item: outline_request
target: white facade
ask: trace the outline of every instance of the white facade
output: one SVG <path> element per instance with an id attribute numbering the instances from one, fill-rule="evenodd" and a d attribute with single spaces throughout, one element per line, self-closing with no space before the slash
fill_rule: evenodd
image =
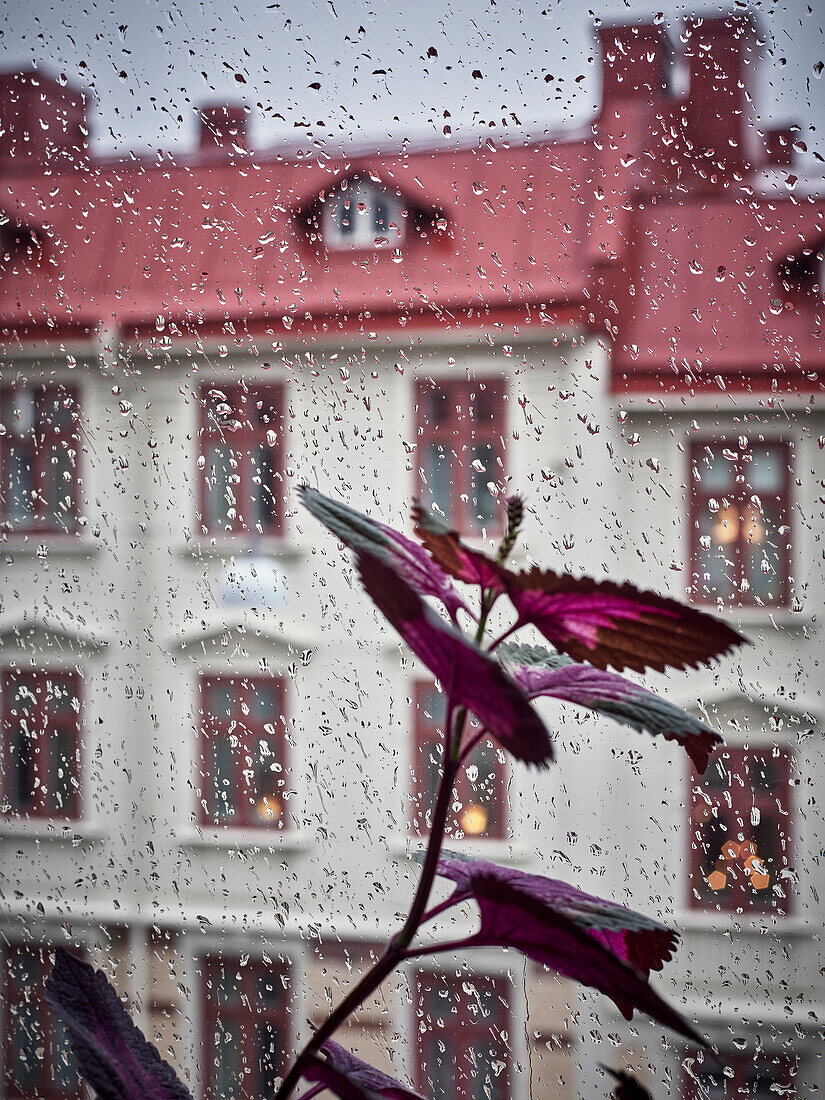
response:
<path id="1" fill-rule="evenodd" d="M 176 1061 L 197 1096 L 204 1071 L 202 959 L 209 955 L 283 957 L 293 967 L 292 1041 L 354 980 L 340 956 L 387 939 L 408 902 L 417 868 L 406 856 L 419 845 L 409 826 L 413 743 L 412 685 L 419 671 L 392 631 L 381 626 L 338 543 L 298 508 L 294 488 L 304 480 L 409 533 L 408 506 L 417 491 L 415 379 L 491 375 L 505 379 L 508 399 L 501 411 L 508 490 L 524 493 L 529 511 L 515 562 L 613 576 L 683 597 L 688 535 L 689 440 L 698 434 L 778 436 L 794 444 L 793 603 L 790 609 L 732 614 L 754 644 L 710 670 L 647 681 L 684 707 L 705 709 L 712 724 L 733 740 L 782 742 L 793 754 L 793 883 L 790 915 L 722 915 L 689 908 L 688 761 L 680 748 L 565 708 L 541 707 L 556 738 L 557 762 L 541 773 L 510 763 L 508 838 L 453 843 L 491 858 L 561 878 L 665 919 L 683 932 L 680 950 L 653 984 L 725 1050 L 798 1055 L 797 1096 L 824 1087 L 820 1044 L 825 998 L 820 942 L 825 906 L 821 689 L 823 417 L 811 403 L 753 397 L 677 400 L 610 398 L 608 352 L 594 337 L 547 331 L 542 340 L 506 348 L 416 335 L 310 349 L 296 343 L 264 368 L 260 358 L 182 347 L 149 357 L 129 346 L 42 348 L 3 363 L 3 379 L 64 380 L 79 388 L 82 408 L 81 525 L 78 535 L 6 535 L 0 637 L 3 667 L 77 668 L 82 678 L 82 813 L 70 824 L 5 817 L 0 824 L 2 927 L 7 943 L 85 943 L 99 966 L 113 967 L 142 1025 Z M 585 996 L 514 956 L 486 952 L 475 964 L 510 974 L 510 1094 L 517 1100 L 558 1094 L 557 1071 L 571 1096 L 608 1093 L 595 1062 L 623 1064 L 627 1045 L 656 1097 L 677 1091 L 683 1045 L 637 1019 L 628 1027 L 604 998 Z M 198 823 L 197 688 L 199 675 L 281 675 L 287 684 L 289 823 L 286 829 L 209 827 Z M 286 526 L 282 537 L 209 537 L 197 521 L 199 386 L 241 380 L 282 384 Z M 408 986 L 394 983 L 345 1040 L 415 1079 L 416 1021 Z"/>

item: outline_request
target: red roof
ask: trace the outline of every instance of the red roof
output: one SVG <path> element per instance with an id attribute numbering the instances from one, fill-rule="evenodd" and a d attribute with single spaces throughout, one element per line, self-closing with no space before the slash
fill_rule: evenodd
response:
<path id="1" fill-rule="evenodd" d="M 332 159 L 298 154 L 259 156 L 213 141 L 184 162 L 104 164 L 82 156 L 67 168 L 77 137 L 63 100 L 45 148 L 28 149 L 22 129 L 7 150 L 0 134 L 0 200 L 10 244 L 0 256 L 0 323 L 13 342 L 37 333 L 114 327 L 127 339 L 155 337 L 158 316 L 171 332 L 267 331 L 277 336 L 399 325 L 517 326 L 577 321 L 614 339 L 613 386 L 639 389 L 716 385 L 719 375 L 731 385 L 810 389 L 825 372 L 820 326 L 822 289 L 809 282 L 789 283 L 780 268 L 785 256 L 822 241 L 825 200 L 796 197 L 790 190 L 759 198 L 759 181 L 770 159 L 745 121 L 743 79 L 753 45 L 752 24 L 743 16 L 723 16 L 690 26 L 688 40 L 694 98 L 673 99 L 667 90 L 664 31 L 656 25 L 603 28 L 604 102 L 591 134 L 517 144 L 479 140 L 478 147 Z M 328 251 L 309 234 L 300 214 L 339 179 L 369 174 L 400 194 L 404 206 L 439 212 L 446 220 L 446 231 L 417 221 L 399 250 Z M 26 76 L 8 83 L 31 109 L 49 96 L 24 94 Z M 790 172 L 787 128 L 781 142 L 766 142 Z M 41 247 L 25 247 L 32 233 Z"/>

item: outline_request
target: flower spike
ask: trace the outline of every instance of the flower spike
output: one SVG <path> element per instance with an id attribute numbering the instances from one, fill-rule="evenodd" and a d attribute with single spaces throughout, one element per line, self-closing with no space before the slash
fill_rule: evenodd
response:
<path id="1" fill-rule="evenodd" d="M 413 515 L 416 533 L 436 564 L 447 574 L 465 583 L 478 585 L 501 595 L 505 590 L 503 577 L 506 573 L 502 566 L 482 553 L 471 549 L 462 541 L 458 533 L 422 506 L 419 502 L 414 502 Z"/>

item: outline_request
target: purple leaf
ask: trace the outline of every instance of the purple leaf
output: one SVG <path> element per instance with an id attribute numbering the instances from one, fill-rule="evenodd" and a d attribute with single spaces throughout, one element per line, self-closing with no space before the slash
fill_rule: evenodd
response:
<path id="1" fill-rule="evenodd" d="M 191 1095 L 170 1066 L 131 1021 L 116 992 L 103 973 L 58 947 L 52 973 L 46 983 L 46 1000 L 63 1021 L 71 1037 L 78 1061 L 79 1069 L 101 1100 L 192 1100 Z"/>
<path id="2" fill-rule="evenodd" d="M 645 916 L 608 901 L 591 896 L 563 882 L 498 866 L 490 862 L 445 854 L 439 862 L 438 873 L 457 883 L 449 902 L 453 905 L 472 897 L 478 904 L 481 917 L 481 929 L 457 946 L 495 946 L 512 948 L 568 977 L 608 995 L 628 1019 L 637 1009 L 701 1045 L 706 1045 L 696 1031 L 652 989 L 646 978 L 651 970 L 659 970 L 671 956 L 678 940 L 676 933 Z"/>
<path id="3" fill-rule="evenodd" d="M 577 704 L 606 715 L 641 732 L 646 732 L 676 741 L 683 746 L 700 773 L 706 770 L 710 754 L 722 740 L 721 736 L 687 712 L 618 674 L 594 668 L 590 665 L 573 663 L 570 659 L 533 646 L 505 644 L 499 647 L 497 653 L 508 672 L 531 699 L 541 696 L 551 697 Z"/>
<path id="4" fill-rule="evenodd" d="M 302 1074 L 307 1081 L 321 1084 L 343 1100 L 378 1100 L 379 1094 L 370 1090 L 358 1081 L 337 1069 L 330 1061 L 311 1055 L 306 1061 L 302 1069 Z M 316 1094 L 314 1089 L 310 1095 Z"/>
<path id="5" fill-rule="evenodd" d="M 600 667 L 628 668 L 641 671 L 648 667 L 661 671 L 666 667 L 684 668 L 705 663 L 744 643 L 746 639 L 719 619 L 669 598 L 625 584 L 575 577 L 535 569 L 522 573 L 502 572 L 507 593 L 517 611 L 519 626 L 532 624 L 556 647 L 576 659 Z"/>
<path id="6" fill-rule="evenodd" d="M 413 518 L 415 522 L 415 532 L 438 566 L 447 573 L 464 583 L 473 584 L 502 593 L 505 589 L 503 578 L 507 571 L 497 563 L 482 553 L 471 549 L 461 539 L 457 531 L 450 529 L 448 525 L 416 502 L 413 508 Z"/>
<path id="7" fill-rule="evenodd" d="M 456 622 L 458 609 L 473 615 L 447 576 L 422 547 L 391 527 L 377 522 L 341 502 L 334 500 L 305 484 L 298 489 L 301 500 L 310 513 L 352 550 L 368 552 L 390 566 L 421 595 L 435 597 L 443 603 L 452 619 Z"/>
<path id="8" fill-rule="evenodd" d="M 550 734 L 522 691 L 506 673 L 498 662 L 475 646 L 442 620 L 420 597 L 407 582 L 379 558 L 362 551 L 355 555 L 364 588 L 387 619 L 411 649 L 441 683 L 448 698 L 471 711 L 487 731 L 516 758 L 527 763 L 545 766 L 554 758 Z"/>
<path id="9" fill-rule="evenodd" d="M 626 1071 L 618 1071 L 600 1063 L 601 1068 L 615 1079 L 617 1083 L 613 1091 L 614 1100 L 652 1100 L 650 1092 L 638 1082 L 635 1077 Z"/>
<path id="10" fill-rule="evenodd" d="M 326 1055 L 329 1063 L 340 1073 L 369 1093 L 385 1097 L 389 1100 L 426 1100 L 420 1094 L 411 1090 L 398 1081 L 360 1059 L 333 1040 L 326 1040 L 321 1049 Z"/>

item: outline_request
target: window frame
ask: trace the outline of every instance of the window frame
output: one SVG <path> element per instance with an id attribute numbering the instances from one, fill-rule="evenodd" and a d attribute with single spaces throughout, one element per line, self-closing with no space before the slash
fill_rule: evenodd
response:
<path id="1" fill-rule="evenodd" d="M 794 909 L 792 882 L 787 878 L 782 878 L 784 897 L 775 896 L 770 885 L 762 894 L 747 883 L 745 871 L 739 859 L 730 860 L 730 885 L 721 891 L 702 890 L 700 883 L 704 878 L 705 860 L 699 831 L 706 819 L 703 810 L 708 804 L 698 789 L 703 788 L 711 801 L 711 810 L 724 802 L 723 819 L 728 816 L 733 822 L 730 839 L 740 844 L 753 838 L 746 835 L 752 806 L 760 809 L 760 824 L 764 809 L 781 818 L 783 825 L 779 843 L 784 849 L 784 859 L 779 867 L 769 869 L 773 876 L 792 866 L 795 849 L 793 783 L 793 753 L 789 746 L 758 742 L 726 746 L 713 755 L 703 778 L 693 767 L 688 769 L 688 859 L 689 877 L 687 887 L 688 908 L 694 911 L 728 913 L 758 918 L 762 916 L 791 916 Z M 752 769 L 755 761 L 770 756 L 778 763 L 777 794 L 753 790 Z M 708 780 L 718 761 L 723 762 L 730 777 L 727 786 L 708 790 Z M 736 828 L 737 814 L 744 825 L 741 831 Z M 761 897 L 765 898 L 765 904 L 754 904 Z M 693 888 L 705 895 L 697 898 Z M 743 774 L 747 775 L 748 783 L 743 782 Z"/>
<path id="2" fill-rule="evenodd" d="M 200 958 L 200 982 L 203 1029 L 201 1047 L 203 1055 L 202 1065 L 208 1069 L 201 1083 L 205 1100 L 222 1100 L 222 1095 L 217 1090 L 215 1056 L 217 1048 L 216 1036 L 219 1021 L 228 1017 L 239 1024 L 240 1046 L 238 1061 L 242 1071 L 236 1079 L 239 1093 L 245 1096 L 266 1096 L 257 1079 L 250 1080 L 250 1072 L 244 1072 L 244 1066 L 254 1067 L 255 1063 L 255 1044 L 258 1024 L 276 1024 L 285 1038 L 281 1046 L 282 1060 L 279 1068 L 282 1075 L 287 1066 L 288 1053 L 294 1046 L 294 1023 L 290 1003 L 294 990 L 294 968 L 291 962 L 277 959 L 270 965 L 260 958 L 251 958 L 241 967 L 241 956 L 229 955 L 205 955 Z M 219 1005 L 216 995 L 217 979 L 222 968 L 235 967 L 241 974 L 239 995 L 234 1003 L 228 1007 Z M 272 974 L 285 985 L 282 1003 L 267 1012 L 256 990 L 258 979 Z"/>
<path id="3" fill-rule="evenodd" d="M 204 461 L 196 470 L 199 530 L 207 537 L 234 538 L 239 536 L 280 538 L 284 536 L 285 512 L 284 455 L 285 387 L 282 382 L 251 379 L 242 380 L 202 382 L 197 393 L 199 409 L 197 458 Z M 240 456 L 235 476 L 239 478 L 235 495 L 236 515 L 228 525 L 217 525 L 212 522 L 209 455 L 211 448 L 219 445 Z M 255 504 L 255 453 L 264 446 L 271 454 L 272 480 L 278 491 L 272 493 L 273 515 L 271 520 L 259 530 L 257 522 L 252 522 L 252 514 Z M 228 432 L 226 425 L 219 424 L 211 412 L 212 396 L 217 393 L 225 395 L 234 413 L 241 409 L 238 428 Z M 251 422 L 258 396 L 266 392 L 268 407 L 276 411 L 277 425 Z M 268 443 L 267 435 L 273 429 L 276 434 L 275 444 Z"/>
<path id="4" fill-rule="evenodd" d="M 793 528 L 794 452 L 793 441 L 783 436 L 768 436 L 750 441 L 747 449 L 740 448 L 738 436 L 714 435 L 691 440 L 689 452 L 689 498 L 688 558 L 689 562 L 688 593 L 695 603 L 717 606 L 720 599 L 733 608 L 782 609 L 789 607 L 794 548 Z M 724 451 L 735 451 L 738 457 L 731 465 L 734 480 L 744 477 L 736 497 L 726 497 L 734 508 L 743 505 L 750 494 L 747 478 L 748 463 L 741 457 L 752 448 L 775 448 L 783 453 L 782 469 L 783 479 L 781 491 L 774 494 L 754 494 L 778 504 L 778 509 L 789 531 L 778 546 L 779 560 L 779 591 L 777 597 L 769 602 L 761 602 L 750 590 L 743 592 L 741 586 L 745 578 L 744 559 L 740 549 L 744 544 L 740 526 L 732 556 L 734 569 L 730 589 L 715 596 L 705 589 L 701 574 L 700 522 L 709 511 L 709 499 L 726 496 L 722 491 L 702 488 L 701 481 L 694 476 L 694 470 L 701 470 L 707 447 L 720 454 Z"/>
<path id="5" fill-rule="evenodd" d="M 410 810 L 410 826 L 414 834 L 425 837 L 431 830 L 425 816 L 431 808 L 427 781 L 428 745 L 440 745 L 441 739 L 438 718 L 428 719 L 426 714 L 427 698 L 434 692 L 443 701 L 445 697 L 442 692 L 438 692 L 432 681 L 422 678 L 412 683 L 412 741 L 414 756 L 412 772 Z M 493 792 L 497 811 L 493 828 L 479 833 L 468 832 L 460 829 L 457 813 L 451 813 L 447 822 L 445 836 L 450 839 L 477 842 L 507 839 L 509 822 L 507 793 L 508 771 L 506 755 L 492 738 L 488 737 L 480 742 L 492 750 L 497 767 L 493 768 Z M 455 785 L 455 793 L 464 810 L 470 802 L 474 788 L 466 773 L 466 767 L 462 766 Z M 468 720 L 464 740 L 465 744 L 473 734 L 473 724 Z M 441 756 L 439 751 L 437 756 L 439 776 L 441 769 Z"/>
<path id="6" fill-rule="evenodd" d="M 513 1003 L 513 983 L 505 973 L 475 972 L 460 976 L 437 969 L 419 968 L 412 975 L 413 995 L 417 1018 L 415 1086 L 423 1095 L 431 1095 L 436 1091 L 428 1076 L 425 1040 L 437 1043 L 445 1042 L 446 1056 L 454 1067 L 468 1059 L 474 1039 L 497 1043 L 506 1066 L 497 1080 L 497 1090 L 502 1098 L 509 1096 L 514 1074 L 512 1048 L 508 1039 L 513 1033 L 514 1008 Z M 471 1010 L 472 1000 L 461 987 L 466 984 L 490 983 L 501 1004 L 502 1017 L 493 1025 L 487 1017 L 477 1021 Z M 439 1026 L 438 1018 L 429 1018 L 424 998 L 435 983 L 449 989 L 449 997 L 444 999 L 445 1008 L 444 1026 Z M 451 1074 L 449 1095 L 455 1100 L 473 1100 L 469 1081 L 457 1079 Z M 452 1042 L 451 1050 L 445 1039 L 447 1035 Z"/>
<path id="7" fill-rule="evenodd" d="M 81 457 L 83 453 L 81 445 L 82 404 L 80 387 L 75 383 L 28 380 L 19 385 L 11 383 L 0 385 L 0 417 L 8 429 L 0 439 L 0 524 L 11 534 L 36 534 L 60 536 L 73 536 L 79 531 L 79 486 L 82 480 Z M 28 519 L 14 518 L 10 513 L 12 490 L 11 483 L 11 455 L 15 445 L 28 454 L 38 507 Z M 72 476 L 68 484 L 69 505 L 64 525 L 53 519 L 58 507 L 43 499 L 42 490 L 52 456 L 62 449 L 71 459 Z M 33 427 L 14 431 L 8 405 L 21 393 L 31 394 L 33 413 Z M 49 427 L 46 415 L 51 394 L 54 400 L 72 400 L 69 428 Z"/>
<path id="8" fill-rule="evenodd" d="M 196 794 L 198 805 L 198 822 L 202 827 L 229 829 L 260 829 L 279 834 L 291 830 L 291 817 L 288 806 L 289 748 L 286 735 L 288 720 L 288 680 L 284 675 L 205 671 L 198 675 L 197 689 L 198 725 L 196 772 Z M 274 731 L 276 760 L 281 766 L 279 788 L 283 793 L 280 816 L 274 821 L 267 821 L 256 814 L 251 799 L 252 785 L 244 776 L 252 767 L 245 766 L 244 759 L 253 760 L 257 757 L 253 750 L 255 740 L 265 735 L 271 741 L 272 735 L 265 727 L 269 721 Z M 232 753 L 232 768 L 236 810 L 235 817 L 221 817 L 213 805 L 214 789 L 210 783 L 212 776 L 210 749 L 216 733 L 228 737 L 237 736 L 239 743 Z M 253 725 L 251 718 L 253 711 L 248 702 L 257 685 L 273 686 L 279 694 L 280 712 L 275 721 L 265 718 Z M 229 718 L 213 715 L 207 709 L 208 692 L 220 683 L 230 683 L 237 691 L 235 710 Z M 248 708 L 248 714 L 243 713 L 244 701 Z"/>
<path id="9" fill-rule="evenodd" d="M 83 679 L 78 668 L 50 668 L 24 669 L 14 666 L 3 666 L 0 670 L 0 723 L 2 730 L 0 745 L 2 752 L 2 791 L 5 802 L 11 807 L 3 816 L 6 820 L 27 820 L 65 822 L 76 822 L 83 818 L 83 757 L 84 753 L 83 726 Z M 14 791 L 14 777 L 15 769 L 11 748 L 10 736 L 13 681 L 30 680 L 36 684 L 44 683 L 39 692 L 36 685 L 33 692 L 38 700 L 37 707 L 38 721 L 46 715 L 46 685 L 51 678 L 71 680 L 72 684 L 72 698 L 77 700 L 77 709 L 71 708 L 72 716 L 61 720 L 57 732 L 68 733 L 70 742 L 69 759 L 74 762 L 76 786 L 70 783 L 70 796 L 69 807 L 65 813 L 56 813 L 46 804 L 42 783 L 36 788 L 32 809 L 15 808 L 17 801 Z M 50 773 L 52 762 L 52 746 L 50 737 L 45 766 Z M 43 771 L 42 765 L 36 769 L 32 767 L 33 777 Z"/>
<path id="10" fill-rule="evenodd" d="M 508 384 L 503 374 L 473 376 L 471 380 L 438 376 L 417 379 L 415 392 L 417 496 L 426 503 L 432 500 L 433 494 L 426 481 L 425 468 L 425 452 L 427 448 L 444 447 L 451 456 L 449 467 L 451 491 L 449 514 L 440 516 L 452 528 L 469 537 L 480 537 L 483 529 L 491 538 L 503 534 L 506 524 L 505 509 L 491 496 L 493 504 L 490 520 L 486 525 L 473 515 L 473 447 L 490 446 L 494 455 L 492 464 L 497 482 L 506 476 L 506 454 L 505 433 Z M 479 386 L 488 394 L 492 413 L 489 419 L 481 420 L 474 414 Z M 440 421 L 432 420 L 428 408 L 438 390 L 444 393 L 446 416 Z"/>
<path id="11" fill-rule="evenodd" d="M 28 1008 L 33 1006 L 45 1049 L 51 1050 L 56 1035 L 61 1027 L 59 1020 L 47 1004 L 43 995 L 46 978 L 51 971 L 51 964 L 47 957 L 47 949 L 28 944 L 10 943 L 2 947 L 3 976 L 1 983 L 3 995 L 0 999 L 0 1021 L 3 1033 L 3 1089 L 6 1100 L 81 1100 L 86 1094 L 78 1076 L 75 1088 L 67 1090 L 57 1087 L 51 1073 L 52 1059 L 38 1059 L 39 1080 L 30 1090 L 22 1090 L 13 1084 L 11 1075 L 14 1059 L 13 1010 L 21 999 Z M 16 983 L 12 956 L 26 955 L 36 961 L 37 977 L 32 987 Z"/>
<path id="12" fill-rule="evenodd" d="M 356 176 L 340 182 L 327 197 L 323 206 L 321 219 L 323 244 L 328 251 L 345 253 L 369 251 L 381 251 L 400 248 L 404 242 L 406 234 L 405 229 L 404 203 L 388 189 L 369 180 Z M 350 211 L 354 202 L 356 209 L 356 219 L 346 221 L 350 226 L 355 221 L 361 223 L 353 226 L 355 232 L 344 232 L 342 210 L 349 199 Z M 377 205 L 382 202 L 386 204 L 386 225 L 382 231 L 377 222 Z M 358 202 L 363 202 L 367 208 L 363 212 L 358 210 Z M 369 215 L 369 226 L 363 228 L 367 221 L 365 213 Z"/>

